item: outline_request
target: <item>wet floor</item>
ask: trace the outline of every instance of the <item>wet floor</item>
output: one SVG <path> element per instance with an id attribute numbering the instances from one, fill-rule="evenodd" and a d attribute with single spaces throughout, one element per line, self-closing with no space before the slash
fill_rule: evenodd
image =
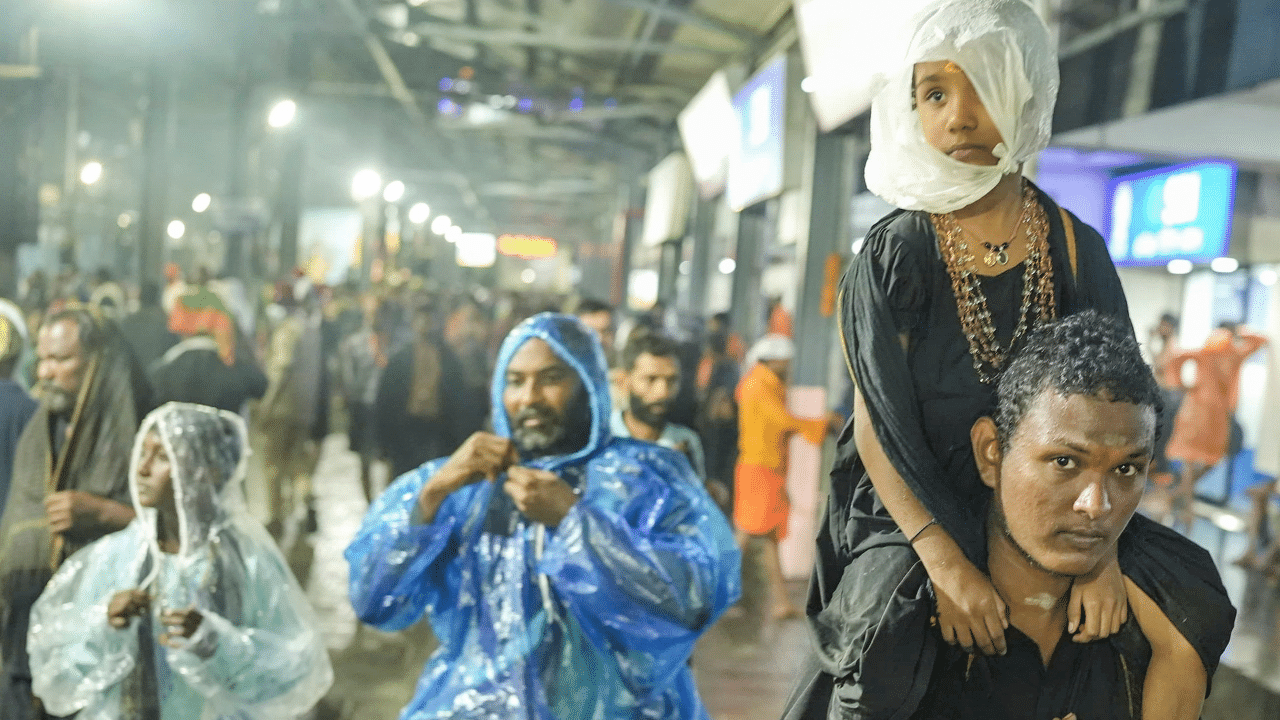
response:
<path id="1" fill-rule="evenodd" d="M 345 435 L 332 435 L 324 442 L 314 480 L 318 533 L 301 534 L 302 514 L 295 518 L 282 543 L 319 616 L 335 665 L 336 684 L 313 714 L 314 720 L 393 720 L 413 693 L 414 684 L 436 642 L 425 622 L 399 634 L 384 633 L 359 624 L 346 598 L 347 566 L 342 554 L 368 508 L 359 484 L 357 457 L 346 449 Z M 693 660 L 696 682 L 714 720 L 778 720 L 809 640 L 803 622 L 765 619 L 770 604 L 762 595 L 762 578 L 747 574 L 742 611 L 720 621 L 699 641 Z M 1244 549 L 1244 535 L 1222 529 L 1208 509 L 1192 529 L 1192 537 L 1210 550 L 1222 569 L 1224 581 L 1241 615 L 1204 715 L 1207 720 L 1280 718 L 1280 589 L 1264 578 L 1229 564 Z M 803 602 L 803 583 L 793 583 L 789 590 L 795 604 Z M 251 502 L 260 488 L 249 487 Z"/>

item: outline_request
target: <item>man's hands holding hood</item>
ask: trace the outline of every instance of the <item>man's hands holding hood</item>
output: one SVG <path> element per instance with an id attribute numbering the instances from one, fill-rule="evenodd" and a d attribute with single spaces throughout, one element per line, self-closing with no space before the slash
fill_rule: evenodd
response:
<path id="1" fill-rule="evenodd" d="M 477 432 L 468 438 L 439 470 L 424 486 L 417 503 L 423 523 L 432 523 L 441 504 L 454 491 L 483 479 L 492 481 L 506 471 L 508 477 L 502 489 L 513 498 L 517 508 L 528 518 L 551 527 L 558 525 L 578 499 L 571 487 L 554 473 L 515 465 L 518 458 L 515 447 L 511 440 L 484 432 Z"/>

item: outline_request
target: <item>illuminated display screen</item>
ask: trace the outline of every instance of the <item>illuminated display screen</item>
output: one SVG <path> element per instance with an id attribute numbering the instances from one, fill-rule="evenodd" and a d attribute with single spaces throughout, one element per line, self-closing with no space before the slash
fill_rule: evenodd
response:
<path id="1" fill-rule="evenodd" d="M 555 256 L 557 251 L 557 242 L 551 238 L 535 236 L 505 234 L 497 237 L 497 250 L 501 255 L 529 259 L 549 258 Z"/>
<path id="2" fill-rule="evenodd" d="M 1110 209 L 1108 243 L 1112 258 L 1117 265 L 1163 265 L 1174 259 L 1184 259 L 1193 262 L 1208 262 L 1227 253 L 1235 198 L 1237 167 L 1231 163 L 1215 161 L 1189 164 L 1116 177 L 1107 185 Z"/>
<path id="3" fill-rule="evenodd" d="M 746 83 L 733 98 L 733 104 L 738 120 L 740 130 L 738 151 L 731 160 L 726 193 L 730 206 L 739 211 L 750 205 L 778 194 L 783 188 L 784 130 L 787 68 L 786 57 L 782 56 L 762 69 Z"/>

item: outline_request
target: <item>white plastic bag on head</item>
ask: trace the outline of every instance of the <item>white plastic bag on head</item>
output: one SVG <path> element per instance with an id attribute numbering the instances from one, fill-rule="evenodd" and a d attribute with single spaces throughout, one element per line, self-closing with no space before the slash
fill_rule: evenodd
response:
<path id="1" fill-rule="evenodd" d="M 884 200 L 903 209 L 943 213 L 966 207 L 990 192 L 1004 175 L 1019 172 L 1020 165 L 1048 146 L 1059 81 L 1057 58 L 1044 22 L 1024 0 L 949 0 L 933 4 L 917 14 L 907 29 L 900 65 L 889 71 L 871 106 L 871 150 L 865 169 L 866 187 Z M 1004 141 L 993 150 L 999 161 L 995 166 L 970 165 L 951 158 L 926 142 L 918 113 L 912 106 L 914 64 L 942 60 L 954 61 L 965 72 Z"/>

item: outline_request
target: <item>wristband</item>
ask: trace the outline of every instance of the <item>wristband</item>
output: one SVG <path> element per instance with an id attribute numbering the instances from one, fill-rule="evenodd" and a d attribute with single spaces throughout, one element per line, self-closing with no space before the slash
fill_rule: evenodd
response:
<path id="1" fill-rule="evenodd" d="M 931 526 L 939 524 L 935 518 L 930 518 L 928 522 L 927 522 L 912 535 L 908 541 L 910 545 L 913 544 L 923 532 Z"/>

